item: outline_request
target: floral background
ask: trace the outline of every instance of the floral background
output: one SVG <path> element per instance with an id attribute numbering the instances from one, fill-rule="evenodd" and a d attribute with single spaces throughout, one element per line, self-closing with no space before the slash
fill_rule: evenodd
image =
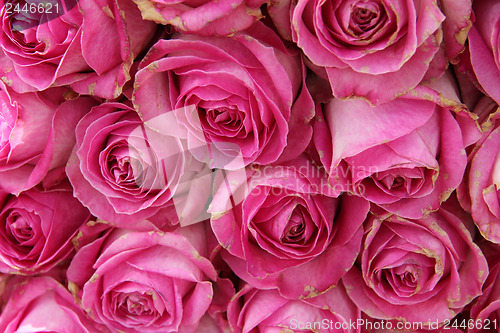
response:
<path id="1" fill-rule="evenodd" d="M 500 332 L 500 0 L 38 0 L 3 0 L 0 9 L 0 332 L 178 332 L 182 333 L 401 332 Z"/>

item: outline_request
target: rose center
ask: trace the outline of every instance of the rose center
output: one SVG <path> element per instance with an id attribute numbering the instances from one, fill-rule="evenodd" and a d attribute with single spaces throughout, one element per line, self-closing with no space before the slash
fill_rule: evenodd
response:
<path id="1" fill-rule="evenodd" d="M 403 177 L 399 176 L 397 176 L 392 180 L 392 184 L 391 186 L 392 188 L 399 187 L 403 185 L 404 185 L 405 181 Z"/>
<path id="2" fill-rule="evenodd" d="M 114 176 L 116 183 L 135 183 L 134 174 L 132 167 L 130 163 L 130 157 L 126 156 L 126 157 L 117 158 L 117 159 L 110 161 L 110 173 Z"/>
<path id="3" fill-rule="evenodd" d="M 399 175 L 394 176 L 396 175 L 387 174 L 379 178 L 378 180 L 386 189 L 391 190 L 395 190 L 404 186 L 406 182 L 404 178 L 403 177 Z"/>
<path id="4" fill-rule="evenodd" d="M 403 269 L 405 270 L 402 272 L 396 272 L 396 276 L 395 276 L 399 281 L 402 284 L 408 286 L 415 287 L 417 283 L 418 279 L 418 270 L 417 270 L 412 266 L 414 265 L 405 265 Z"/>
<path id="5" fill-rule="evenodd" d="M 295 208 L 284 230 L 281 240 L 284 243 L 298 243 L 304 241 L 304 235 L 306 226 L 305 225 L 303 211 L 299 208 Z"/>
<path id="6" fill-rule="evenodd" d="M 414 195 L 424 187 L 426 178 L 425 174 L 426 170 L 422 167 L 412 168 L 413 169 L 401 168 L 397 168 L 375 173 L 372 178 L 378 188 L 387 193 L 399 197 L 408 197 Z"/>
<path id="7" fill-rule="evenodd" d="M 154 313 L 154 308 L 151 307 L 151 300 L 145 297 L 136 293 L 132 293 L 128 294 L 125 293 L 120 295 L 118 305 L 118 307 L 127 312 L 134 315 L 150 315 Z"/>
<path id="8" fill-rule="evenodd" d="M 360 1 L 352 7 L 351 12 L 349 24 L 349 28 L 352 34 L 357 37 L 363 39 L 368 38 L 374 34 L 383 23 L 384 19 L 386 16 L 385 9 L 377 2 L 372 2 Z"/>
<path id="9" fill-rule="evenodd" d="M 219 123 L 227 124 L 231 124 L 238 121 L 239 120 L 234 111 L 235 110 L 211 110 L 210 114 L 212 115 L 213 119 L 214 122 Z"/>
<path id="10" fill-rule="evenodd" d="M 10 233 L 18 243 L 22 243 L 27 241 L 32 238 L 34 233 L 33 230 L 29 224 L 22 216 L 14 212 L 8 216 L 8 225 Z"/>
<path id="11" fill-rule="evenodd" d="M 409 297 L 419 291 L 420 269 L 413 264 L 405 264 L 400 266 L 388 269 L 384 269 L 382 272 L 382 277 L 388 284 L 392 290 L 402 297 Z"/>
<path id="12" fill-rule="evenodd" d="M 238 110 L 231 107 L 218 107 L 220 108 L 206 109 L 200 108 L 201 115 L 200 116 L 201 120 L 204 125 L 205 130 L 216 135 L 223 134 L 226 136 L 233 137 L 239 135 L 243 127 L 242 118 L 242 113 Z M 203 112 L 206 115 L 203 118 Z"/>
<path id="13" fill-rule="evenodd" d="M 378 12 L 369 10 L 370 9 L 358 7 L 354 9 L 352 16 L 353 21 L 360 26 L 364 26 L 369 25 L 375 20 L 379 18 Z"/>
<path id="14" fill-rule="evenodd" d="M 118 143 L 109 151 L 107 158 L 107 170 L 108 176 L 111 182 L 120 186 L 124 186 L 128 188 L 134 188 L 139 187 L 143 184 L 144 174 L 142 165 L 137 157 L 131 156 L 137 153 L 127 145 Z"/>

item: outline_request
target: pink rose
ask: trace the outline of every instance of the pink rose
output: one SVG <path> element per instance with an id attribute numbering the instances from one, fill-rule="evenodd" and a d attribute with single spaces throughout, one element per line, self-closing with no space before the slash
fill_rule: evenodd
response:
<path id="1" fill-rule="evenodd" d="M 445 1 L 425 0 L 416 2 L 397 0 L 302 0 L 296 1 L 282 0 L 271 6 L 269 11 L 281 33 L 296 43 L 314 65 L 325 68 L 334 96 L 344 99 L 353 96 L 361 97 L 368 100 L 371 104 L 377 104 L 391 100 L 408 92 L 423 80 L 427 81 L 440 76 L 446 68 L 448 64 L 442 44 L 443 36 L 446 43 L 446 55 L 453 60 L 462 51 L 466 35 L 470 26 L 471 4 L 466 0 L 455 1 L 449 0 Z"/>
<path id="2" fill-rule="evenodd" d="M 480 245 L 489 263 L 489 275 L 483 287 L 483 294 L 476 298 L 470 310 L 470 315 L 474 322 L 474 324 L 468 332 L 471 333 L 482 332 L 490 330 L 495 330 L 498 332 L 500 329 L 500 272 L 500 247 L 487 242 L 484 242 Z"/>
<path id="3" fill-rule="evenodd" d="M 142 232 L 119 229 L 115 229 L 106 235 L 83 247 L 77 252 L 68 270 L 68 278 L 73 289 L 82 300 L 82 306 L 94 320 L 105 325 L 113 331 L 134 332 L 177 332 L 194 333 L 199 322 L 211 304 L 213 295 L 213 283 L 218 276 L 210 261 L 206 258 L 207 252 L 206 237 L 203 224 L 197 224 L 193 226 L 177 229 L 176 233 L 156 231 Z"/>
<path id="4" fill-rule="evenodd" d="M 488 119 L 483 125 L 485 132 L 482 139 L 477 143 L 470 165 L 470 171 L 468 177 L 468 193 L 470 196 L 470 210 L 475 223 L 483 236 L 490 241 L 500 244 L 500 163 L 497 155 L 500 151 L 500 112 L 496 111 Z M 468 202 L 469 198 L 464 198 L 465 202 Z"/>
<path id="5" fill-rule="evenodd" d="M 3 5 L 0 14 L 2 25 L 0 32 L 0 73 L 4 82 L 18 92 L 43 90 L 49 87 L 71 84 L 73 89 L 79 93 L 111 98 L 119 96 L 125 83 L 130 79 L 129 69 L 134 59 L 150 41 L 156 29 L 156 25 L 151 22 L 145 22 L 141 20 L 139 11 L 132 2 L 119 0 L 80 0 L 77 6 L 66 12 L 62 2 L 50 2 L 53 11 L 61 11 L 59 15 L 45 23 L 46 17 L 37 11 L 35 15 L 24 11 L 7 13 L 7 7 Z M 25 0 L 16 0 L 9 3 L 18 4 L 22 7 L 26 4 Z"/>
<path id="6" fill-rule="evenodd" d="M 316 332 L 320 333 L 339 332 L 351 333 L 360 332 L 362 325 L 354 325 L 360 317 L 360 312 L 350 300 L 342 284 L 341 284 L 314 298 L 299 300 L 289 300 L 283 297 L 275 290 L 258 290 L 246 284 L 233 298 L 228 308 L 228 319 L 231 326 L 231 332 L 251 333 L 258 332 Z"/>
<path id="7" fill-rule="evenodd" d="M 491 97 L 500 105 L 500 55 L 498 51 L 499 44 L 498 33 L 498 26 L 500 23 L 500 1 L 496 0 L 476 0 L 473 7 L 475 18 L 475 22 L 469 33 L 468 38 L 469 42 L 470 60 L 475 74 L 479 83 L 486 93 Z"/>
<path id="8" fill-rule="evenodd" d="M 467 111 L 466 107 L 460 103 L 448 77 L 442 77 L 433 84 L 433 89 L 421 86 L 411 93 L 389 102 L 372 107 L 363 100 L 356 99 L 346 100 L 334 99 L 324 107 L 324 121 L 315 122 L 314 142 L 321 161 L 329 173 L 331 186 L 343 187 L 348 191 L 362 197 L 391 212 L 407 218 L 418 218 L 438 208 L 460 184 L 467 164 L 467 158 L 464 148 L 477 141 L 481 134 L 474 115 Z"/>
<path id="9" fill-rule="evenodd" d="M 2 193 L 0 197 L 0 271 L 11 273 L 16 272 L 29 274 L 48 270 L 60 262 L 70 257 L 74 252 L 72 239 L 90 217 L 90 213 L 72 196 L 72 190 L 67 181 L 45 190 L 38 187 L 22 192 L 17 196 Z"/>
<path id="10" fill-rule="evenodd" d="M 64 166 L 70 154 L 75 141 L 74 130 L 79 119 L 88 111 L 95 101 L 89 98 L 81 98 L 64 102 L 59 105 L 63 90 L 54 89 L 41 93 L 31 93 L 19 94 L 6 89 L 4 85 L 0 82 L 0 185 L 6 190 L 12 193 L 19 193 L 36 185 L 46 176 L 48 172 Z"/>
<path id="11" fill-rule="evenodd" d="M 358 253 L 362 234 L 362 224 L 367 214 L 369 206 L 365 200 L 352 196 L 344 196 L 340 199 L 327 196 L 324 191 L 329 191 L 326 176 L 308 160 L 300 159 L 283 166 L 266 166 L 254 169 L 247 180 L 248 186 L 247 194 L 241 199 L 239 189 L 231 190 L 231 197 L 227 197 L 226 183 L 223 183 L 215 195 L 210 208 L 212 215 L 211 223 L 214 233 L 222 247 L 227 251 L 221 254 L 231 268 L 240 278 L 261 289 L 278 288 L 281 295 L 288 298 L 311 297 L 325 291 L 337 282 L 353 264 Z M 230 211 L 223 205 L 227 202 L 235 203 Z"/>
<path id="12" fill-rule="evenodd" d="M 77 142 L 71 158 L 66 167 L 66 171 L 73 186 L 75 195 L 94 215 L 115 225 L 133 228 L 135 222 L 157 215 L 154 221 L 158 224 L 177 224 L 180 216 L 190 218 L 197 215 L 194 208 L 188 213 L 189 207 L 184 212 L 183 208 L 191 202 L 196 202 L 203 207 L 210 193 L 211 175 L 203 173 L 206 168 L 203 163 L 197 161 L 188 153 L 183 132 L 176 128 L 176 123 L 165 117 L 151 122 L 156 126 L 162 126 L 163 133 L 158 133 L 151 128 L 150 124 L 142 122 L 135 110 L 125 103 L 105 103 L 92 109 L 79 123 L 76 129 Z"/>
<path id="13" fill-rule="evenodd" d="M 69 330 L 73 333 L 94 333 L 101 332 L 106 333 L 110 331 L 95 324 L 82 310 L 75 302 L 71 293 L 55 280 L 47 276 L 41 277 L 16 279 L 17 282 L 7 303 L 0 316 L 0 330 L 5 333 L 26 332 L 66 332 Z"/>
<path id="14" fill-rule="evenodd" d="M 383 214 L 378 217 L 372 216 L 367 220 L 362 251 L 357 265 L 343 277 L 343 282 L 349 295 L 356 305 L 364 312 L 375 318 L 389 320 L 394 319 L 410 322 L 422 322 L 424 326 L 436 321 L 441 324 L 452 318 L 476 297 L 481 294 L 481 288 L 488 274 L 487 263 L 480 249 L 472 240 L 472 220 L 461 210 L 456 201 L 447 201 L 440 210 L 420 219 L 414 220 L 405 219 L 389 213 Z"/>
<path id="15" fill-rule="evenodd" d="M 159 0 L 134 0 L 141 11 L 143 19 L 155 21 L 157 23 L 166 25 L 169 24 L 173 26 L 180 32 L 191 33 L 199 35 L 230 35 L 247 28 L 253 23 L 263 17 L 259 7 L 266 2 L 266 0 L 252 0 L 220 1 L 204 0 L 195 2 L 191 1 L 186 1 L 170 2 Z"/>
<path id="16" fill-rule="evenodd" d="M 203 37 L 175 34 L 172 39 L 159 41 L 150 51 L 141 65 L 136 77 L 134 96 L 134 105 L 144 121 L 148 122 L 173 111 L 178 121 L 188 132 L 188 146 L 198 160 L 207 162 L 211 167 L 233 169 L 252 163 L 265 164 L 295 157 L 305 150 L 312 134 L 312 129 L 309 123 L 314 114 L 314 104 L 304 84 L 303 69 L 299 56 L 290 54 L 275 33 L 258 21 L 245 32 L 236 33 L 232 38 L 220 37 Z"/>

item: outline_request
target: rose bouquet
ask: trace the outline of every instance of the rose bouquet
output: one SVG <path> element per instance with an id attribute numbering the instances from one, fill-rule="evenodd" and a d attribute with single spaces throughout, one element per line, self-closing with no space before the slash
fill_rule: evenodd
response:
<path id="1" fill-rule="evenodd" d="M 0 332 L 170 333 L 375 332 L 500 332 L 500 0 L 78 0 L 1 0 L 0 63 Z"/>

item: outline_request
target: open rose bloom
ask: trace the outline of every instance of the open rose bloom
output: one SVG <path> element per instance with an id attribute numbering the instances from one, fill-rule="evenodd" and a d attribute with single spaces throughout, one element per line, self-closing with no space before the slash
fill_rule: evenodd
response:
<path id="1" fill-rule="evenodd" d="M 200 205 L 204 206 L 210 191 L 211 175 L 205 164 L 196 160 L 187 148 L 186 134 L 178 124 L 171 113 L 144 124 L 138 115 L 130 105 L 119 103 L 105 103 L 94 108 L 81 120 L 76 129 L 76 146 L 66 167 L 67 175 L 75 190 L 74 194 L 95 215 L 115 225 L 126 227 L 134 227 L 134 223 L 153 216 L 156 223 L 162 225 L 174 225 L 188 218 L 194 218 L 203 212 L 199 209 L 191 209 L 188 203 L 189 193 L 193 192 L 191 200 L 197 200 Z M 151 126 L 160 127 L 163 131 L 157 132 Z"/>
<path id="2" fill-rule="evenodd" d="M 293 1 L 281 0 L 271 6 L 270 13 L 281 33 L 298 44 L 314 67 L 322 68 L 328 78 L 334 95 L 341 98 L 347 98 L 351 96 L 361 97 L 374 104 L 390 100 L 407 92 L 415 87 L 418 83 L 439 77 L 447 66 L 445 55 L 453 59 L 463 48 L 464 38 L 471 22 L 467 19 L 471 11 L 470 4 L 466 1 L 443 1 L 439 2 L 432 0 L 413 1 L 395 0 L 325 0 L 305 0 Z M 442 45 L 443 41 L 447 43 L 444 51 Z M 462 15 L 455 15 L 456 10 Z"/>
<path id="3" fill-rule="evenodd" d="M 355 99 L 344 101 L 334 99 L 324 106 L 323 113 L 324 120 L 317 122 L 314 140 L 321 161 L 329 173 L 329 181 L 332 186 L 341 187 L 395 214 L 410 218 L 418 218 L 438 209 L 440 206 L 461 183 L 467 163 L 467 157 L 464 149 L 479 139 L 481 132 L 475 119 L 477 115 L 470 113 L 459 101 L 449 76 L 443 76 L 432 85 L 433 89 L 426 87 L 420 87 L 411 93 L 389 102 L 372 107 L 362 100 Z M 354 114 L 356 119 L 348 121 Z"/>
<path id="4" fill-rule="evenodd" d="M 305 84 L 305 72 L 300 58 L 296 53 L 286 49 L 282 41 L 268 28 L 259 22 L 244 32 L 238 33 L 231 39 L 224 37 L 202 37 L 174 34 L 171 39 L 161 40 L 154 46 L 141 64 L 136 77 L 134 96 L 134 105 L 143 120 L 151 124 L 156 130 L 161 131 L 152 120 L 174 111 L 180 124 L 187 129 L 189 149 L 197 159 L 208 163 L 210 167 L 228 169 L 240 168 L 251 163 L 266 164 L 282 160 L 288 160 L 299 155 L 306 147 L 312 132 L 310 121 L 314 114 L 314 104 Z M 239 157 L 243 161 L 235 164 Z"/>
<path id="5" fill-rule="evenodd" d="M 320 188 L 321 182 L 327 180 L 318 168 L 308 168 L 304 160 L 300 159 L 292 163 L 279 167 L 257 169 L 247 180 L 249 185 L 248 194 L 242 199 L 235 195 L 225 200 L 221 200 L 227 193 L 223 182 L 210 208 L 212 214 L 211 225 L 217 239 L 225 251 L 222 256 L 237 275 L 263 289 L 277 288 L 281 294 L 291 298 L 308 297 L 323 292 L 337 283 L 340 278 L 352 265 L 359 250 L 362 231 L 361 225 L 365 218 L 368 210 L 368 202 L 359 198 L 346 196 L 341 199 L 331 197 Z M 223 210 L 217 204 L 226 200 L 237 203 L 231 210 Z M 303 168 L 312 174 L 301 174 Z M 337 261 L 335 265 L 328 265 L 333 260 Z"/>
<path id="6" fill-rule="evenodd" d="M 389 214 L 377 217 L 372 217 L 367 221 L 369 229 L 365 237 L 359 265 L 355 267 L 342 279 L 353 301 L 367 313 L 376 318 L 405 320 L 411 322 L 426 322 L 431 318 L 440 322 L 453 317 L 471 300 L 481 293 L 481 287 L 485 280 L 488 272 L 486 260 L 479 248 L 472 240 L 472 236 L 467 227 L 472 228 L 472 224 L 458 207 L 458 203 L 454 202 L 423 219 L 415 220 L 406 220 Z M 362 280 L 364 288 L 356 288 Z M 409 305 L 416 311 L 408 311 Z"/>
<path id="7" fill-rule="evenodd" d="M 5 272 L 34 273 L 48 270 L 60 262 L 74 255 L 74 248 L 72 239 L 90 217 L 90 212 L 72 196 L 72 189 L 67 182 L 59 186 L 55 186 L 49 189 L 34 188 L 15 196 L 4 192 L 0 194 L 1 202 L 0 225 L 0 235 L 2 242 L 0 249 L 1 264 L 0 271 Z M 61 225 L 60 225 L 60 221 L 67 221 Z"/>
<path id="8" fill-rule="evenodd" d="M 68 270 L 68 279 L 79 290 L 78 294 L 82 301 L 82 305 L 93 319 L 114 331 L 118 330 L 130 332 L 195 332 L 198 322 L 208 309 L 213 297 L 213 285 L 217 277 L 216 272 L 211 263 L 204 256 L 207 249 L 202 224 L 184 229 L 180 233 L 148 232 L 138 232 L 116 229 L 82 248 L 78 253 Z"/>
<path id="9" fill-rule="evenodd" d="M 445 333 L 500 332 L 500 52 L 500 0 L 0 0 L 0 321 L 0 332 L 132 333 Z"/>
<path id="10" fill-rule="evenodd" d="M 153 35 L 156 29 L 154 24 L 139 21 L 140 13 L 136 6 L 127 1 L 79 1 L 75 7 L 75 1 L 50 1 L 50 14 L 47 4 L 43 8 L 37 5 L 41 2 L 18 0 L 8 2 L 13 6 L 2 6 L 1 17 L 2 30 L 0 32 L 0 71 L 4 82 L 18 92 L 44 90 L 51 86 L 71 85 L 78 93 L 93 95 L 109 98 L 117 97 L 125 84 L 130 78 L 130 66 L 135 57 L 145 46 Z M 16 11 L 17 4 L 22 9 Z"/>

